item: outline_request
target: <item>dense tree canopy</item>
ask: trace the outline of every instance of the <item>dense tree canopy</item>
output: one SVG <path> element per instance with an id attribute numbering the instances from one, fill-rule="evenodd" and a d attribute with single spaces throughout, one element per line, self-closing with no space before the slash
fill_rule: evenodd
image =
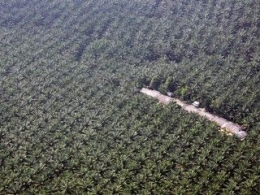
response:
<path id="1" fill-rule="evenodd" d="M 46 0 L 10 0 L 0 2 L 0 154 L 0 194 L 186 194 L 258 194 L 260 190 L 260 170 L 259 166 L 260 138 L 259 132 L 260 126 L 260 37 L 260 2 L 256 0 L 175 0 L 85 0 L 52 1 Z M 175 105 L 165 107 L 136 92 L 144 86 L 157 89 L 163 93 L 170 91 L 177 97 L 189 103 L 198 99 L 207 110 L 246 127 L 248 138 L 242 142 L 235 138 L 220 133 L 217 126 L 197 116 L 183 112 Z"/>

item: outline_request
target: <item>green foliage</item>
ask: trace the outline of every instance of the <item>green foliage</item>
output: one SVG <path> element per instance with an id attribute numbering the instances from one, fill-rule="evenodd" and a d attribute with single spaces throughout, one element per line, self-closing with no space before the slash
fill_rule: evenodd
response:
<path id="1" fill-rule="evenodd" d="M 176 83 L 175 83 L 173 78 L 170 76 L 168 76 L 165 81 L 165 82 L 160 85 L 159 90 L 160 92 L 164 93 L 168 92 L 172 92 L 175 91 Z"/>
<path id="2" fill-rule="evenodd" d="M 162 80 L 161 82 L 162 79 L 160 77 L 156 76 L 152 78 L 148 87 L 148 88 L 152 89 L 157 90 L 161 84 Z"/>
<path id="3" fill-rule="evenodd" d="M 0 194 L 204 194 L 258 194 L 260 190 L 259 147 L 260 74 L 259 61 L 259 1 L 252 0 L 244 1 L 198 1 L 192 0 L 188 1 L 92 0 L 84 1 L 10 0 L 0 2 L 0 36 L 1 42 L 0 55 Z M 244 125 L 249 135 L 243 142 L 221 134 L 215 124 L 209 122 L 192 114 L 186 113 L 173 104 L 164 107 L 153 100 L 136 93 L 136 88 L 147 86 L 164 92 L 171 91 L 177 97 L 190 101 L 197 100 L 208 109 L 213 112 Z"/>
<path id="4" fill-rule="evenodd" d="M 184 99 L 185 95 L 186 96 L 188 92 L 188 86 L 186 85 L 182 87 L 181 87 L 180 91 L 182 99 Z"/>

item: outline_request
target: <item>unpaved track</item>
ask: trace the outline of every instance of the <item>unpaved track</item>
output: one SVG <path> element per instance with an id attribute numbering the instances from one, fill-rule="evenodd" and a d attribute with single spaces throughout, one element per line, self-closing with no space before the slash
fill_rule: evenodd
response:
<path id="1" fill-rule="evenodd" d="M 223 118 L 217 116 L 205 111 L 205 109 L 200 108 L 196 108 L 195 106 L 187 104 L 183 102 L 178 99 L 169 97 L 165 95 L 164 95 L 159 92 L 155 90 L 151 90 L 147 88 L 143 88 L 139 91 L 142 93 L 152 97 L 158 99 L 160 103 L 167 105 L 168 104 L 171 102 L 174 102 L 188 112 L 196 113 L 197 114 L 208 119 L 209 120 L 214 122 L 223 129 L 224 129 L 228 132 L 236 136 L 241 139 L 245 139 L 247 135 L 247 134 L 240 125 L 237 124 L 229 121 Z"/>

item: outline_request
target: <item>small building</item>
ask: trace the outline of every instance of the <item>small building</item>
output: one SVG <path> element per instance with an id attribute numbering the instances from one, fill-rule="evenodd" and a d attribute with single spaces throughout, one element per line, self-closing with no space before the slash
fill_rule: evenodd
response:
<path id="1" fill-rule="evenodd" d="M 173 93 L 171 92 L 167 92 L 166 94 L 168 95 L 166 96 L 173 97 Z"/>
<path id="2" fill-rule="evenodd" d="M 200 103 L 198 101 L 195 101 L 191 104 L 194 105 L 192 106 L 199 107 Z"/>

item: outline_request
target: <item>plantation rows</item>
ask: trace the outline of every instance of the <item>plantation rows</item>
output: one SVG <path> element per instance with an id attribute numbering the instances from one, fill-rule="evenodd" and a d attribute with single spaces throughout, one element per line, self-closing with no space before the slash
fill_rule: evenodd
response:
<path id="1" fill-rule="evenodd" d="M 260 173 L 259 164 L 260 94 L 259 37 L 260 33 L 259 2 L 254 0 L 244 1 L 205 0 L 197 1 L 190 0 L 184 1 L 156 0 L 138 1 L 94 0 L 84 1 L 13 0 L 0 3 L 0 155 L 0 194 L 247 194 L 257 194 L 260 189 Z M 198 99 L 207 110 L 244 126 L 248 134 L 247 140 L 242 141 L 219 132 L 218 126 L 192 114 L 188 114 L 172 103 L 166 107 L 137 92 L 145 85 L 163 92 L 172 91 L 174 96 L 190 103 Z"/>

